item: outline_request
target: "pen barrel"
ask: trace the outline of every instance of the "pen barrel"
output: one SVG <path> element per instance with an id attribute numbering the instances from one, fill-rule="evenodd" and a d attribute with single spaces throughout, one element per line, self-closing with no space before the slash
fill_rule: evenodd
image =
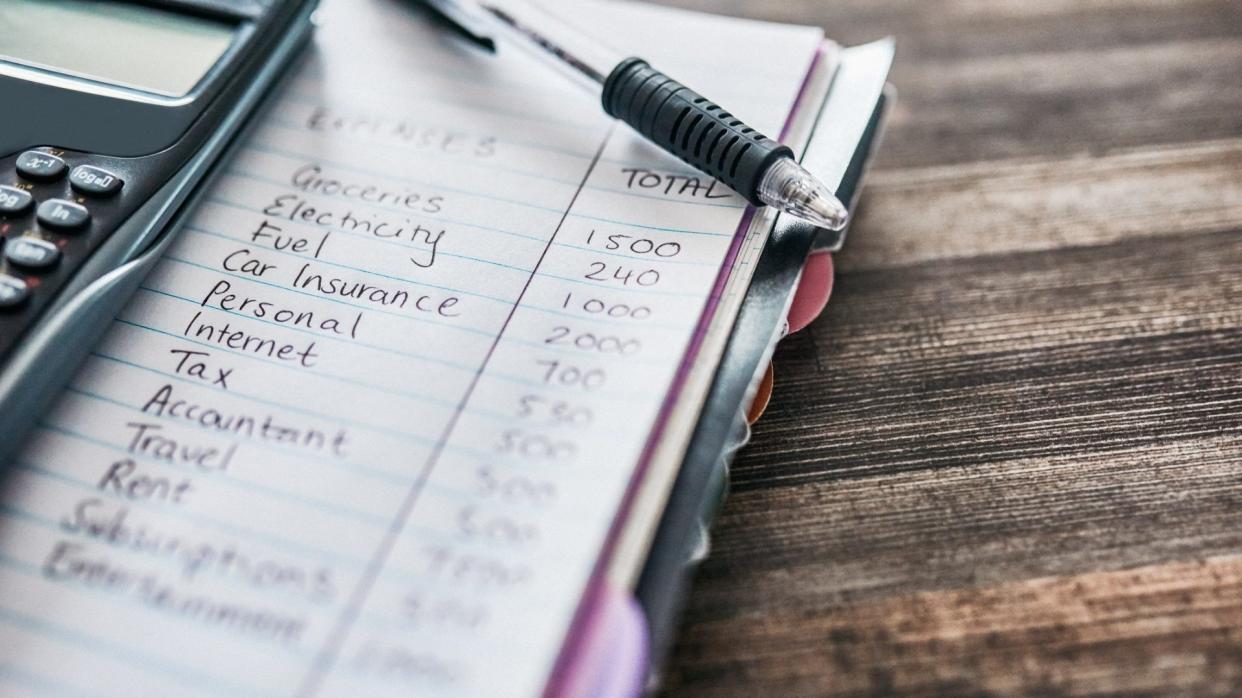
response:
<path id="1" fill-rule="evenodd" d="M 608 114 L 626 123 L 669 152 L 698 169 L 720 180 L 755 205 L 764 205 L 759 196 L 760 183 L 764 174 L 776 160 L 794 157 L 789 148 L 764 136 L 716 104 L 637 58 L 629 58 L 618 64 L 605 80 L 602 97 L 603 107 Z"/>

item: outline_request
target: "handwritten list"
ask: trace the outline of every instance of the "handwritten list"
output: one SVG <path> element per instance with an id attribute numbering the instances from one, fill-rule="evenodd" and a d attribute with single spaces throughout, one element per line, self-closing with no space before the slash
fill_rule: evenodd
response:
<path id="1" fill-rule="evenodd" d="M 487 56 L 444 32 L 409 3 L 328 1 L 316 43 L 163 258 L 13 466 L 0 513 L 0 682 L 6 695 L 537 695 L 543 689 L 678 367 L 744 214 L 744 201 L 603 118 L 594 102 L 519 55 Z M 566 2 L 555 5 L 582 26 L 608 26 L 611 40 L 641 47 L 659 64 L 716 94 L 762 130 L 780 131 L 820 40 L 818 31 L 711 18 L 636 5 Z M 742 43 L 768 60 L 757 67 L 734 50 Z"/>

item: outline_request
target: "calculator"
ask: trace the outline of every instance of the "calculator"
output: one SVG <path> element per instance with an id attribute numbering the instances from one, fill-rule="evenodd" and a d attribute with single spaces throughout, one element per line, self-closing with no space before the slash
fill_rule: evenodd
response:
<path id="1" fill-rule="evenodd" d="M 0 464 L 6 461 L 145 276 L 256 110 L 310 35 L 315 0 L 1 0 L 0 5 Z"/>

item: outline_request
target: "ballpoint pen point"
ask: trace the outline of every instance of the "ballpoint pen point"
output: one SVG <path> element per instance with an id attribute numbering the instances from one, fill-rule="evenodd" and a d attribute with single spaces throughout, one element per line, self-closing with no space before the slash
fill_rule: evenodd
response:
<path id="1" fill-rule="evenodd" d="M 826 229 L 837 231 L 845 227 L 849 219 L 848 210 L 829 188 L 792 158 L 784 158 L 774 162 L 764 174 L 758 190 L 759 197 L 763 202 L 795 217 Z"/>

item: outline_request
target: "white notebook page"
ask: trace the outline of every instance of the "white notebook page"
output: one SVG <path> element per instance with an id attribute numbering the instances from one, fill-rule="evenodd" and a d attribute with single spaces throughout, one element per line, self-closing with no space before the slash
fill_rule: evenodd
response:
<path id="1" fill-rule="evenodd" d="M 498 58 L 477 52 L 399 2 L 330 0 L 314 48 L 184 231 L 13 466 L 0 514 L 0 693 L 7 695 L 537 695 L 543 690 L 651 429 L 744 211 L 740 198 L 705 182 L 599 114 L 597 103 L 518 54 Z M 821 38 L 818 31 L 694 16 L 641 6 L 558 2 L 571 20 L 606 33 L 725 103 L 762 131 L 779 132 Z"/>

